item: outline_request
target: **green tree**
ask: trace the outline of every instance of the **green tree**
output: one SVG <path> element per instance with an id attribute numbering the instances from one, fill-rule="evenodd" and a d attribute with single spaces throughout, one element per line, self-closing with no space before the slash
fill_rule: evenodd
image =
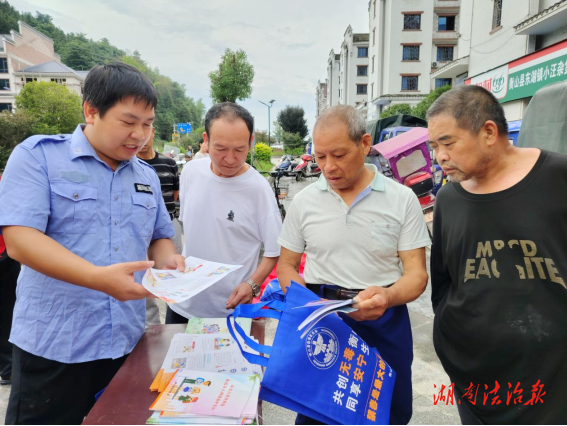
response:
<path id="1" fill-rule="evenodd" d="M 37 134 L 46 134 L 69 133 L 73 132 L 78 124 L 84 122 L 83 118 L 81 100 L 80 96 L 69 89 L 65 86 L 57 84 L 53 82 L 32 82 L 25 85 L 19 95 L 16 96 L 16 107 L 25 111 L 35 122 L 32 131 Z"/>
<path id="2" fill-rule="evenodd" d="M 284 132 L 283 135 L 284 152 L 287 154 L 298 155 L 304 152 L 305 142 L 303 138 L 297 133 Z"/>
<path id="3" fill-rule="evenodd" d="M 283 141 L 283 134 L 284 132 L 279 122 L 277 120 L 272 123 L 273 128 L 272 133 L 272 141 L 274 141 L 277 143 L 282 143 Z"/>
<path id="4" fill-rule="evenodd" d="M 380 115 L 380 118 L 384 118 L 389 117 L 394 115 L 403 114 L 411 115 L 412 113 L 412 106 L 406 103 L 402 103 L 400 104 L 396 104 L 384 109 Z"/>
<path id="5" fill-rule="evenodd" d="M 13 113 L 6 111 L 0 113 L 0 171 L 4 169 L 7 161 L 14 147 L 25 139 L 33 134 L 32 129 L 35 123 L 35 120 L 23 111 L 19 110 L 15 113 Z"/>
<path id="6" fill-rule="evenodd" d="M 20 18 L 18 11 L 12 6 L 7 2 L 0 1 L 0 34 L 9 34 L 11 30 L 18 30 L 18 21 Z"/>
<path id="7" fill-rule="evenodd" d="M 305 117 L 305 112 L 303 108 L 299 106 L 290 106 L 288 105 L 278 113 L 277 119 L 283 130 L 285 132 L 299 135 L 302 140 L 308 135 L 307 121 Z"/>
<path id="8" fill-rule="evenodd" d="M 64 45 L 61 50 L 61 59 L 64 64 L 76 70 L 90 70 L 95 64 L 95 58 L 92 46 L 87 39 L 75 38 Z"/>
<path id="9" fill-rule="evenodd" d="M 244 100 L 250 97 L 252 92 L 252 82 L 255 74 L 254 68 L 248 61 L 246 53 L 242 50 L 233 51 L 227 48 L 222 58 L 217 70 L 209 73 L 211 84 L 210 90 L 211 96 L 214 103 L 227 102 L 235 102 L 238 100 Z"/>
<path id="10" fill-rule="evenodd" d="M 416 106 L 412 111 L 412 115 L 420 118 L 425 119 L 427 111 L 434 101 L 444 93 L 451 89 L 451 86 L 447 85 L 437 89 L 432 92 L 428 95 L 419 103 Z"/>
<path id="11" fill-rule="evenodd" d="M 256 143 L 266 143 L 267 145 L 268 139 L 268 133 L 269 132 L 265 131 L 256 130 L 254 134 L 255 134 L 255 139 Z"/>

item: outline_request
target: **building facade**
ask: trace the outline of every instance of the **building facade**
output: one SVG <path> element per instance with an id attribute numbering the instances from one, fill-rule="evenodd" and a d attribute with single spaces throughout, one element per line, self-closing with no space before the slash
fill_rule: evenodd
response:
<path id="1" fill-rule="evenodd" d="M 339 104 L 350 105 L 364 112 L 366 111 L 366 107 L 368 88 L 368 71 L 369 33 L 354 33 L 352 28 L 349 24 L 344 34 L 344 39 L 341 46 L 339 80 Z"/>
<path id="2" fill-rule="evenodd" d="M 316 118 L 318 118 L 323 111 L 327 108 L 327 96 L 328 98 L 327 89 L 327 83 L 319 81 L 316 90 Z"/>
<path id="3" fill-rule="evenodd" d="M 521 120 L 532 96 L 539 88 L 557 81 L 567 80 L 567 0 L 490 0 L 490 7 L 483 6 L 472 0 L 461 0 L 472 10 L 470 48 L 467 84 L 481 85 L 492 92 L 502 104 L 508 121 Z"/>
<path id="4" fill-rule="evenodd" d="M 327 77 L 326 81 L 327 85 L 327 107 L 331 107 L 339 104 L 340 96 L 340 90 L 339 86 L 340 80 L 340 69 L 341 71 L 340 59 L 341 55 L 335 53 L 333 49 L 331 49 L 327 62 Z"/>
<path id="5" fill-rule="evenodd" d="M 446 78 L 431 79 L 431 72 L 453 61 L 459 55 L 458 36 L 461 25 L 461 0 L 370 0 L 368 10 L 369 16 L 370 50 L 369 97 L 367 119 L 371 120 L 379 118 L 380 113 L 386 108 L 394 104 L 407 103 L 413 106 L 420 102 L 434 88 L 456 83 Z"/>
<path id="6" fill-rule="evenodd" d="M 22 21 L 18 21 L 19 31 L 12 30 L 9 34 L 0 35 L 0 111 L 7 110 L 11 111 L 15 109 L 15 97 L 21 90 L 26 83 L 34 81 L 51 81 L 65 85 L 80 95 L 82 94 L 82 86 L 87 72 L 75 71 L 61 63 L 61 57 L 55 53 L 53 40 Z"/>

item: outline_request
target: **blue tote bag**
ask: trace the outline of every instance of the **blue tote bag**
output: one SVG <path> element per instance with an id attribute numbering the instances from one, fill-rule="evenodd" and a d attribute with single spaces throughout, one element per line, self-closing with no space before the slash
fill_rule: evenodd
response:
<path id="1" fill-rule="evenodd" d="M 316 294 L 293 281 L 284 300 L 270 300 L 251 305 L 239 305 L 227 319 L 229 331 L 238 343 L 236 334 L 240 335 L 247 345 L 261 355 L 254 354 L 241 350 L 247 361 L 267 367 L 259 390 L 261 399 L 289 409 L 327 424 L 389 424 L 390 407 L 395 378 L 395 372 L 381 357 L 377 350 L 368 346 L 347 324 L 336 315 L 328 315 L 315 325 L 303 339 L 297 328 L 311 312 L 310 308 L 292 309 L 319 298 Z M 249 338 L 236 322 L 231 322 L 230 317 L 243 317 L 248 318 L 267 317 L 279 320 L 273 346 L 260 345 Z"/>

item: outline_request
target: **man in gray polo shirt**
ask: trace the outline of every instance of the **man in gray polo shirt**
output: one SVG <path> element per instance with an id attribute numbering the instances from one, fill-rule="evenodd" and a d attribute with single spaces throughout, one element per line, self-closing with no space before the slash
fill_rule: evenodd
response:
<path id="1" fill-rule="evenodd" d="M 431 244 L 418 200 L 410 189 L 384 177 L 374 165 L 364 164 L 373 139 L 365 131 L 365 122 L 356 109 L 342 105 L 327 109 L 316 122 L 313 135 L 317 161 L 323 172 L 319 180 L 296 195 L 291 203 L 278 243 L 282 246 L 277 275 L 284 292 L 292 279 L 327 299 L 344 299 L 356 297 L 358 311 L 340 317 L 370 345 L 377 348 L 381 355 L 397 373 L 390 415 L 390 424 L 408 424 L 412 413 L 411 365 L 413 358 L 411 329 L 406 303 L 413 301 L 425 290 L 428 278 L 425 261 L 425 247 Z M 303 280 L 298 273 L 302 253 L 307 253 Z M 299 415 L 295 424 L 318 424 L 315 420 Z"/>

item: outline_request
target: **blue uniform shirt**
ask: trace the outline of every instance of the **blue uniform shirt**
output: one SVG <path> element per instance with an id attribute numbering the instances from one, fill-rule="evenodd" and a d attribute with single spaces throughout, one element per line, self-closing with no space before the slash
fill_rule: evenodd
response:
<path id="1" fill-rule="evenodd" d="M 120 164 L 115 171 L 100 159 L 83 133 L 79 125 L 72 135 L 36 136 L 29 138 L 14 149 L 0 183 L 0 227 L 10 225 L 31 227 L 39 230 L 77 255 L 98 266 L 104 266 L 124 262 L 146 260 L 148 247 L 152 240 L 173 237 L 174 230 L 162 197 L 159 180 L 153 168 L 135 157 Z M 104 293 L 53 279 L 24 266 L 19 276 L 10 341 L 22 349 L 38 356 L 65 363 L 76 363 L 109 358 L 118 358 L 130 352 L 143 334 L 145 321 L 145 300 L 120 302 Z M 140 283 L 144 272 L 135 273 L 136 281 Z"/>

